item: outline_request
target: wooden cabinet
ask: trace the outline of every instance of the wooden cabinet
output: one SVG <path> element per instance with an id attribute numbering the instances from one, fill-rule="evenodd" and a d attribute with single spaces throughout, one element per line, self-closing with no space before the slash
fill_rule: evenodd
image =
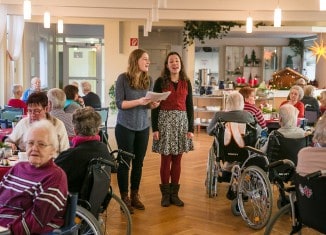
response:
<path id="1" fill-rule="evenodd" d="M 214 113 L 220 110 L 223 110 L 225 105 L 225 99 L 226 95 L 223 94 L 222 96 L 203 95 L 203 96 L 193 95 L 194 113 L 194 125 L 198 127 L 199 130 L 201 126 L 207 126 L 210 120 L 214 115 Z"/>

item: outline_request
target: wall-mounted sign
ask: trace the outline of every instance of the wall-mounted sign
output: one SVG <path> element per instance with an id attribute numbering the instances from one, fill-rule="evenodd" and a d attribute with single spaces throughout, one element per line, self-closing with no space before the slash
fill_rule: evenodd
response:
<path id="1" fill-rule="evenodd" d="M 130 38 L 130 46 L 138 46 L 138 38 Z"/>

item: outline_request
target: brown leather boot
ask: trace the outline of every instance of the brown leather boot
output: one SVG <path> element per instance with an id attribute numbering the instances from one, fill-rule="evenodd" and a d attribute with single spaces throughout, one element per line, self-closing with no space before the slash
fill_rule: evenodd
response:
<path id="1" fill-rule="evenodd" d="M 128 195 L 128 192 L 123 192 L 125 193 L 121 193 L 121 198 L 126 205 L 131 215 L 132 214 L 134 213 L 134 210 L 132 206 L 131 205 L 131 201 Z"/>
<path id="2" fill-rule="evenodd" d="M 178 197 L 179 187 L 180 189 L 180 184 L 171 184 L 171 198 L 170 196 L 171 203 L 177 206 L 182 207 L 184 206 L 184 202 Z"/>
<path id="3" fill-rule="evenodd" d="M 130 194 L 131 200 L 131 206 L 135 208 L 135 209 L 144 210 L 145 210 L 145 206 L 144 205 L 140 200 L 139 193 L 138 195 L 138 190 L 131 190 L 131 196 Z"/>

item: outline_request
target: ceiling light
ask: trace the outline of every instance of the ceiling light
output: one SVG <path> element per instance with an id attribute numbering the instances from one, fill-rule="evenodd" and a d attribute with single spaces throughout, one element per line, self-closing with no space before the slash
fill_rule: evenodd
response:
<path id="1" fill-rule="evenodd" d="M 278 6 L 274 11 L 274 27 L 281 27 L 282 15 L 282 11 Z"/>
<path id="2" fill-rule="evenodd" d="M 320 0 L 320 11 L 325 11 L 326 9 L 326 0 Z"/>
<path id="3" fill-rule="evenodd" d="M 246 33 L 252 33 L 253 23 L 253 21 L 252 17 L 248 16 L 246 22 Z"/>
<path id="4" fill-rule="evenodd" d="M 64 33 L 63 32 L 63 20 L 61 19 L 59 19 L 57 23 L 57 32 L 60 34 Z"/>
<path id="5" fill-rule="evenodd" d="M 24 19 L 26 20 L 30 20 L 31 18 L 31 1 L 29 0 L 24 0 L 24 9 L 23 7 L 24 11 Z"/>
<path id="6" fill-rule="evenodd" d="M 44 15 L 44 28 L 50 28 L 50 13 L 49 12 L 45 12 Z"/>

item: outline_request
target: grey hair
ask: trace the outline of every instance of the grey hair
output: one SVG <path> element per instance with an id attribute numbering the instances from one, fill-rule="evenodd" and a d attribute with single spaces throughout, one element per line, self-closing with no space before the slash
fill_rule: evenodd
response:
<path id="1" fill-rule="evenodd" d="M 36 130 L 43 130 L 47 132 L 48 134 L 49 139 L 49 143 L 52 145 L 55 150 L 55 152 L 57 152 L 59 147 L 59 142 L 57 134 L 57 132 L 54 126 L 50 121 L 45 119 L 41 119 L 41 120 L 33 122 L 29 128 L 25 133 L 23 138 L 26 143 L 28 136 L 28 135 L 31 131 Z"/>
<path id="2" fill-rule="evenodd" d="M 313 138 L 313 142 L 318 143 L 322 145 L 325 145 L 326 143 L 326 114 L 324 114 L 318 121 L 316 125 L 314 134 Z"/>
<path id="3" fill-rule="evenodd" d="M 91 84 L 89 82 L 85 81 L 84 80 L 81 84 L 83 92 L 83 93 L 87 92 L 87 93 L 91 91 Z"/>
<path id="4" fill-rule="evenodd" d="M 12 92 L 13 94 L 17 94 L 17 92 L 21 90 L 22 92 L 23 90 L 23 89 L 22 85 L 18 84 L 14 84 L 12 87 Z"/>
<path id="5" fill-rule="evenodd" d="M 314 95 L 315 87 L 311 85 L 308 85 L 304 87 L 304 95 L 306 96 L 313 97 Z"/>
<path id="6" fill-rule="evenodd" d="M 65 92 L 61 89 L 57 88 L 52 88 L 47 92 L 48 100 L 51 101 L 52 105 L 52 108 L 61 109 L 63 109 L 66 101 L 66 96 Z"/>
<path id="7" fill-rule="evenodd" d="M 301 87 L 298 85 L 294 85 L 290 88 L 290 92 L 293 90 L 297 90 L 299 94 L 299 100 L 301 100 L 302 99 L 304 95 L 304 91 L 303 91 L 302 87 Z"/>
<path id="8" fill-rule="evenodd" d="M 72 120 L 75 131 L 76 131 L 77 135 L 88 136 L 92 136 L 98 134 L 99 130 L 99 126 L 101 125 L 101 118 L 100 114 L 93 109 L 94 108 L 88 106 L 88 107 L 83 108 L 75 110 L 73 114 L 73 120 Z"/>
<path id="9" fill-rule="evenodd" d="M 283 104 L 279 109 L 280 124 L 282 128 L 283 127 L 292 128 L 297 126 L 297 119 L 298 113 L 299 111 L 293 105 L 289 104 Z"/>
<path id="10" fill-rule="evenodd" d="M 305 86 L 306 84 L 306 80 L 303 78 L 301 78 L 297 80 L 295 84 L 297 85 L 301 85 Z"/>
<path id="11" fill-rule="evenodd" d="M 227 97 L 226 102 L 226 106 L 225 110 L 227 111 L 242 110 L 244 109 L 244 99 L 242 95 L 237 91 L 232 91 Z"/>

